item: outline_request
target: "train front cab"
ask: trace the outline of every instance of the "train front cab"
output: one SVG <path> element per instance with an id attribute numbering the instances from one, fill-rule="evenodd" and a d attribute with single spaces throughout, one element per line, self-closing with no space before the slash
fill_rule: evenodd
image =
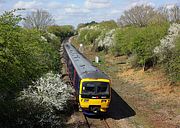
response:
<path id="1" fill-rule="evenodd" d="M 89 79 L 85 78 L 87 79 L 82 79 L 80 83 L 80 91 L 79 100 L 80 106 L 84 112 L 89 113 L 93 113 L 95 114 L 102 113 L 106 112 L 109 107 L 111 96 L 110 80 L 106 79 Z"/>

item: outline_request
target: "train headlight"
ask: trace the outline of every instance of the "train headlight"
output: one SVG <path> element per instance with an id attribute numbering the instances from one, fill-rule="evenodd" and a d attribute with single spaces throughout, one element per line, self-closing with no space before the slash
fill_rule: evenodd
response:
<path id="1" fill-rule="evenodd" d="M 88 102 L 90 100 L 88 99 L 84 99 L 84 102 Z"/>
<path id="2" fill-rule="evenodd" d="M 106 102 L 106 100 L 101 100 L 101 103 Z"/>

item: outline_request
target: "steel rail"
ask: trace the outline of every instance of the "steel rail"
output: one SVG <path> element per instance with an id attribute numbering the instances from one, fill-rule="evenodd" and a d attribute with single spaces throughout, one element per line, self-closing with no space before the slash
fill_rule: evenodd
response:
<path id="1" fill-rule="evenodd" d="M 110 126 L 109 125 L 105 118 L 102 118 L 102 119 L 96 119 L 97 121 L 101 121 L 102 123 L 99 124 L 104 124 L 104 128 L 110 128 Z M 83 114 L 88 128 L 91 128 L 92 122 L 90 123 L 90 121 L 89 121 L 90 119 L 88 119 L 88 117 L 86 115 Z M 99 126 L 99 127 L 102 127 L 102 126 Z M 96 126 L 98 128 L 98 126 Z M 91 124 L 91 125 L 90 125 Z"/>

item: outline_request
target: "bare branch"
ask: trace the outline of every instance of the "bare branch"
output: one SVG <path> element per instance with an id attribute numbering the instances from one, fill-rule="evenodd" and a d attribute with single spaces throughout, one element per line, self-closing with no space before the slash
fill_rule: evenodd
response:
<path id="1" fill-rule="evenodd" d="M 177 5 L 175 5 L 170 8 L 166 7 L 168 6 L 161 7 L 158 9 L 159 13 L 163 15 L 168 21 L 173 22 L 180 22 L 180 7 Z"/>
<path id="2" fill-rule="evenodd" d="M 120 18 L 118 21 L 119 23 L 120 24 L 124 26 L 129 25 L 134 25 L 142 27 L 147 25 L 151 19 L 156 13 L 156 12 L 153 7 L 152 7 L 148 5 L 139 5 L 141 6 L 136 6 L 130 9 L 131 10 L 124 11 L 124 13 Z"/>
<path id="3" fill-rule="evenodd" d="M 38 10 L 34 12 L 30 12 L 32 13 L 28 15 L 27 16 L 25 20 L 23 25 L 25 26 L 23 27 L 30 28 L 34 28 L 38 29 L 43 30 L 47 28 L 47 26 L 52 25 L 54 22 L 54 20 L 52 16 L 49 12 L 42 10 Z"/>

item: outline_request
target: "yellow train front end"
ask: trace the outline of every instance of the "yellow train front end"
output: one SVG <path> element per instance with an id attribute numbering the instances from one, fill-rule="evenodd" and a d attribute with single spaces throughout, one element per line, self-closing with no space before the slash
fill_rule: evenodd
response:
<path id="1" fill-rule="evenodd" d="M 110 84 L 110 80 L 106 79 L 89 79 L 85 78 L 87 79 L 82 79 L 80 83 L 80 93 L 79 97 L 80 107 L 82 108 L 83 112 L 90 113 L 98 114 L 99 113 L 106 112 L 109 107 L 110 102 L 111 98 L 111 91 Z"/>

